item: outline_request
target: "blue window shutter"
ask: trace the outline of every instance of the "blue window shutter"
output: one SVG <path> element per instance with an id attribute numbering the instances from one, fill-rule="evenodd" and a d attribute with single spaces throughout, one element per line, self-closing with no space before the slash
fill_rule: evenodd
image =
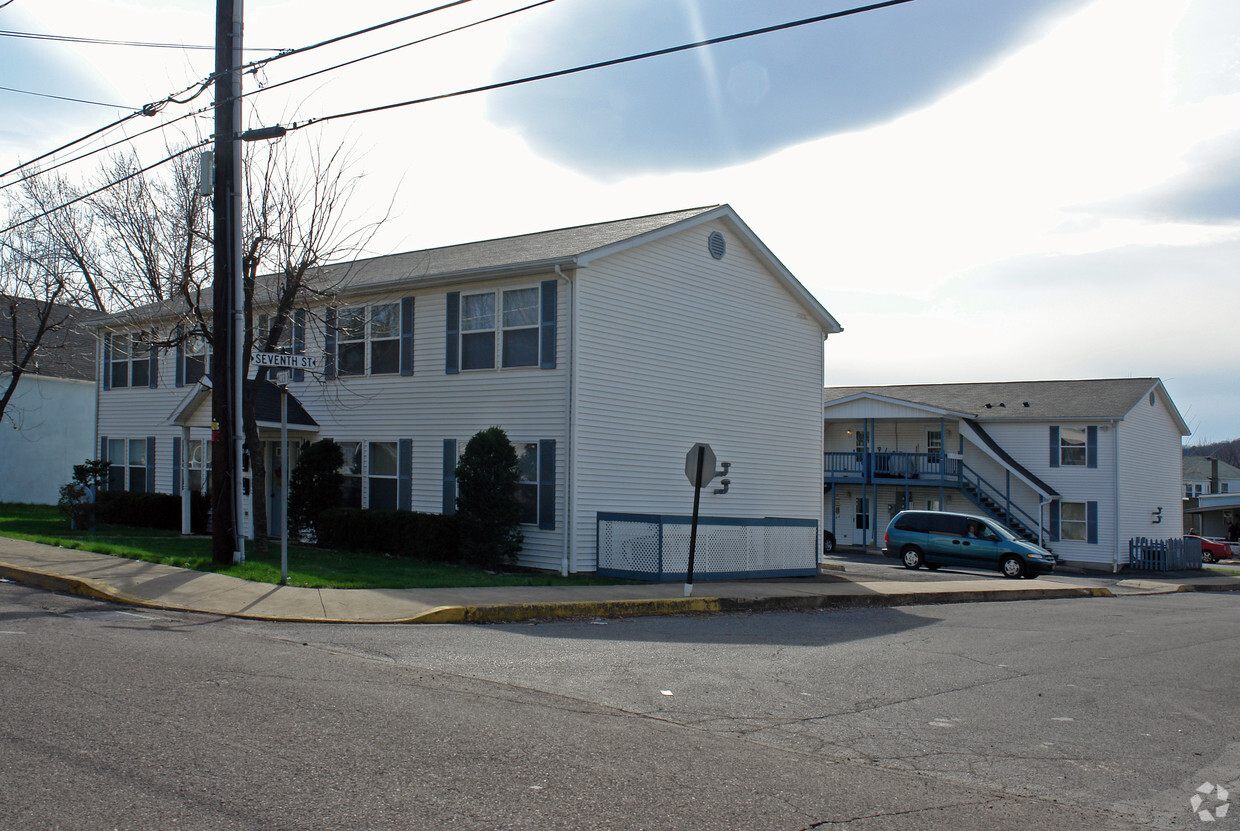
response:
<path id="1" fill-rule="evenodd" d="M 185 328 L 183 324 L 178 324 L 175 331 L 175 365 L 174 370 L 175 386 L 179 388 L 184 386 L 184 369 L 185 347 L 184 341 L 185 337 Z"/>
<path id="2" fill-rule="evenodd" d="M 1051 542 L 1059 542 L 1060 508 L 1060 504 L 1057 500 L 1049 503 L 1049 536 Z"/>
<path id="3" fill-rule="evenodd" d="M 103 390 L 111 390 L 111 378 L 112 334 L 105 334 L 104 338 L 103 359 Z"/>
<path id="4" fill-rule="evenodd" d="M 412 507 L 412 439 L 400 439 L 398 443 L 398 493 L 397 506 L 398 510 L 410 511 Z"/>
<path id="5" fill-rule="evenodd" d="M 325 377 L 329 380 L 336 378 L 336 330 L 337 316 L 335 307 L 328 307 L 326 311 L 325 332 Z"/>
<path id="6" fill-rule="evenodd" d="M 306 313 L 304 309 L 294 310 L 293 318 L 292 349 L 294 355 L 305 355 L 305 317 Z M 292 374 L 292 382 L 304 382 L 305 369 L 293 369 Z"/>
<path id="7" fill-rule="evenodd" d="M 457 441 L 453 439 L 445 439 L 443 443 L 443 463 L 442 474 L 443 480 L 442 511 L 443 515 L 454 515 L 456 511 L 456 477 L 455 472 L 457 460 Z"/>
<path id="8" fill-rule="evenodd" d="M 557 307 L 557 280 L 549 280 L 541 282 L 540 369 L 554 369 L 556 365 L 556 329 Z"/>
<path id="9" fill-rule="evenodd" d="M 539 445 L 539 453 L 538 528 L 546 530 L 555 530 L 556 484 L 556 440 L 540 440 Z"/>
<path id="10" fill-rule="evenodd" d="M 1098 503 L 1095 501 L 1087 501 L 1087 542 L 1090 544 L 1098 544 Z"/>
<path id="11" fill-rule="evenodd" d="M 459 374 L 460 320 L 460 292 L 449 292 L 446 297 L 445 350 L 446 348 L 445 374 Z"/>
<path id="12" fill-rule="evenodd" d="M 1087 429 L 1087 468 L 1098 468 L 1098 463 L 1097 443 L 1098 435 L 1098 430 L 1097 426 L 1089 426 Z"/>
<path id="13" fill-rule="evenodd" d="M 158 361 L 159 349 L 152 343 L 149 354 L 148 371 L 149 379 L 148 388 L 153 389 L 158 388 Z M 152 329 L 152 342 L 156 334 Z"/>
<path id="14" fill-rule="evenodd" d="M 1058 426 L 1050 426 L 1050 452 L 1049 463 L 1051 468 L 1058 468 L 1060 465 L 1060 431 Z"/>
<path id="15" fill-rule="evenodd" d="M 407 297 L 401 299 L 400 332 L 400 375 L 405 376 L 410 376 L 414 374 L 414 297 Z"/>
<path id="16" fill-rule="evenodd" d="M 106 435 L 101 435 L 100 438 L 99 459 L 102 461 L 108 461 L 108 439 Z"/>
<path id="17" fill-rule="evenodd" d="M 146 488 L 146 492 L 155 492 L 155 462 L 156 438 L 152 436 L 146 438 L 147 448 L 147 454 L 146 471 L 147 477 Z"/>
<path id="18" fill-rule="evenodd" d="M 181 492 L 181 438 L 174 435 L 172 447 L 172 493 L 178 496 Z"/>

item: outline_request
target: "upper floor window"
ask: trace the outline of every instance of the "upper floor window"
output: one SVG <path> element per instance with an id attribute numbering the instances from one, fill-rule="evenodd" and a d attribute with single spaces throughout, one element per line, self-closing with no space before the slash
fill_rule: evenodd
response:
<path id="1" fill-rule="evenodd" d="M 339 376 L 394 374 L 402 371 L 401 341 L 403 328 L 411 330 L 412 320 L 407 321 L 402 328 L 402 305 L 399 301 L 368 306 L 345 307 L 336 311 L 333 329 L 335 360 L 335 374 Z"/>
<path id="2" fill-rule="evenodd" d="M 1061 427 L 1059 432 L 1060 436 L 1060 465 L 1065 466 L 1085 466 L 1087 459 L 1086 432 L 1084 428 Z"/>
<path id="3" fill-rule="evenodd" d="M 107 366 L 108 380 L 111 388 L 136 387 L 146 387 L 150 385 L 151 377 L 151 357 L 150 334 L 141 332 L 114 333 L 107 336 Z"/>
<path id="4" fill-rule="evenodd" d="M 1050 467 L 1085 467 L 1093 469 L 1098 467 L 1098 426 L 1081 427 L 1053 426 L 1050 429 Z"/>
<path id="5" fill-rule="evenodd" d="M 183 383 L 188 384 L 193 384 L 199 381 L 207 372 L 209 346 L 202 332 L 193 332 L 186 337 L 183 347 Z"/>
<path id="6" fill-rule="evenodd" d="M 931 461 L 937 461 L 942 452 L 942 431 L 927 431 L 927 454 L 931 457 Z"/>
<path id="7" fill-rule="evenodd" d="M 535 286 L 467 293 L 449 292 L 447 306 L 447 348 L 446 371 L 451 374 L 466 370 L 525 367 L 555 368 L 557 285 L 552 279 Z"/>

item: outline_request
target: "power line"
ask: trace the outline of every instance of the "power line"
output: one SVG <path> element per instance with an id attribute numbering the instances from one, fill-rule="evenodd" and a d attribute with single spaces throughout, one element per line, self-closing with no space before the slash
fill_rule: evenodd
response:
<path id="1" fill-rule="evenodd" d="M 5 234 L 58 211 L 83 201 L 102 192 L 148 172 L 186 154 L 202 148 L 211 144 L 212 140 L 206 140 L 173 153 L 157 162 L 146 166 L 99 187 L 92 191 L 80 195 L 61 204 L 35 215 L 28 217 L 5 228 L 0 230 L 0 234 Z"/>
<path id="2" fill-rule="evenodd" d="M 106 103 L 77 98 L 69 97 L 18 89 L 4 86 L 0 86 L 0 91 L 15 93 L 64 101 L 87 104 L 112 108 L 134 110 L 138 112 L 135 108 L 124 105 Z"/>
<path id="3" fill-rule="evenodd" d="M 331 66 L 275 83 L 266 85 L 259 89 L 244 93 L 243 97 L 262 92 L 266 92 L 283 86 L 391 53 L 413 46 L 422 44 L 432 40 L 462 31 L 555 2 L 555 0 L 538 0 L 536 2 L 486 18 L 430 35 L 377 52 L 371 53 Z"/>
<path id="4" fill-rule="evenodd" d="M 174 49 L 185 50 L 214 50 L 215 46 L 172 43 L 148 42 L 93 38 L 77 36 L 54 35 L 6 30 L 0 30 L 0 37 L 98 45 L 109 45 L 133 47 Z M 244 51 L 267 52 L 280 52 L 285 50 L 273 48 L 246 47 Z"/>
<path id="5" fill-rule="evenodd" d="M 0 173 L 0 177 L 8 176 L 40 161 L 121 124 L 125 121 L 139 114 L 152 115 L 168 103 L 186 103 L 199 95 L 213 83 L 216 76 L 214 72 L 198 83 L 198 90 L 188 99 L 179 101 L 174 93 L 161 101 L 148 104 L 140 110 L 95 130 L 9 170 Z M 273 57 L 255 61 L 237 68 L 238 70 L 251 72 L 275 60 L 293 55 L 302 53 L 439 11 L 470 2 L 473 0 L 453 0 L 445 4 L 371 26 L 300 48 L 284 51 Z M 181 92 L 193 89 L 192 85 Z M 92 154 L 87 153 L 79 159 Z"/>
<path id="6" fill-rule="evenodd" d="M 309 119 L 303 122 L 289 125 L 288 130 L 300 129 L 323 122 L 369 114 L 425 103 L 521 85 L 676 53 L 789 29 L 908 3 L 914 0 L 884 0 L 886 1 L 789 22 L 628 56 L 480 86 L 452 92 Z"/>

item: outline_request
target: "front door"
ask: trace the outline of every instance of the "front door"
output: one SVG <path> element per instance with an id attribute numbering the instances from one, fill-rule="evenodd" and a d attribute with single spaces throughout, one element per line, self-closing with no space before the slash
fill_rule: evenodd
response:
<path id="1" fill-rule="evenodd" d="M 855 497 L 854 503 L 855 514 L 854 519 L 854 529 L 853 544 L 864 546 L 870 541 L 869 531 L 870 527 L 870 520 L 868 508 L 868 501 L 866 497 Z"/>

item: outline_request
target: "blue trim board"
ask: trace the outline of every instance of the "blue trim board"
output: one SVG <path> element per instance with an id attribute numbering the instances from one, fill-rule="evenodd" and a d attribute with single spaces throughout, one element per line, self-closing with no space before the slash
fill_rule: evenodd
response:
<path id="1" fill-rule="evenodd" d="M 775 578 L 788 577 L 812 577 L 818 574 L 817 566 L 811 569 L 792 569 L 740 572 L 701 572 L 695 569 L 694 583 L 745 579 Z M 659 583 L 678 582 L 686 582 L 687 572 L 672 572 L 656 574 L 652 572 L 635 572 L 600 568 L 596 572 L 597 576 L 615 579 L 625 579 Z"/>
<path id="2" fill-rule="evenodd" d="M 699 524 L 734 526 L 779 527 L 815 527 L 819 524 L 817 520 L 811 519 L 767 517 L 755 518 L 699 516 Z M 691 525 L 692 516 L 620 513 L 616 512 L 598 512 L 596 522 L 607 521 L 619 521 L 652 522 L 673 525 Z"/>

